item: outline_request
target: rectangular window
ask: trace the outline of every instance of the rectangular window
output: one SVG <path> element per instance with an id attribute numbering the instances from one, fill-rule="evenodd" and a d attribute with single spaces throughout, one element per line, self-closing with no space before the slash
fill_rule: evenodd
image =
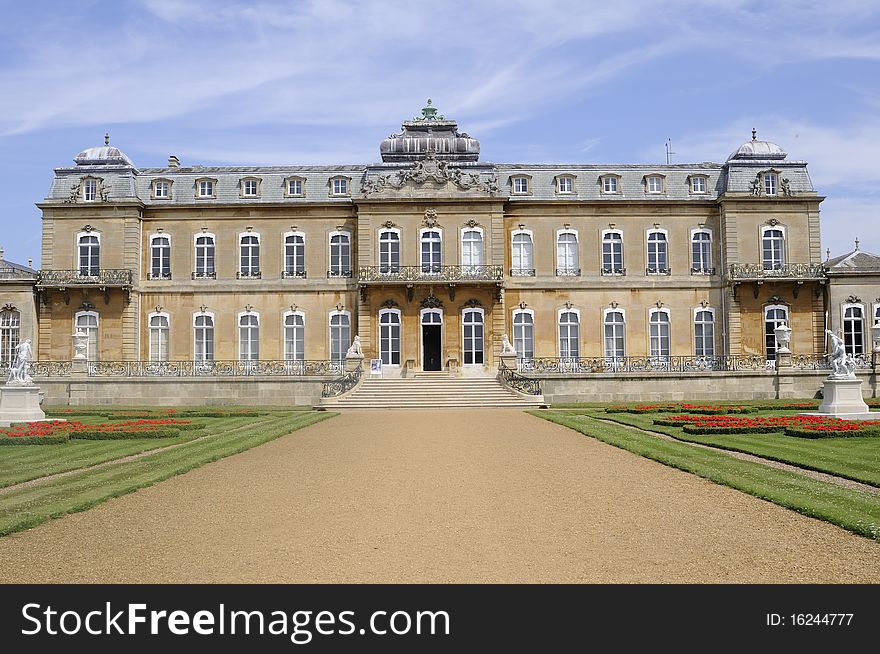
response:
<path id="1" fill-rule="evenodd" d="M 350 318 L 348 313 L 333 313 L 330 318 L 330 331 L 331 347 L 330 358 L 334 361 L 344 361 L 346 353 L 351 343 L 350 326 Z"/>
<path id="2" fill-rule="evenodd" d="M 11 365 L 15 358 L 16 352 L 20 339 L 20 312 L 7 310 L 0 313 L 0 364 Z"/>
<path id="3" fill-rule="evenodd" d="M 528 185 L 528 178 L 524 177 L 513 177 L 513 192 L 519 194 L 525 194 L 529 192 Z"/>
<path id="4" fill-rule="evenodd" d="M 83 182 L 83 201 L 95 201 L 97 197 L 97 180 L 92 179 L 88 179 Z"/>
<path id="5" fill-rule="evenodd" d="M 706 179 L 703 177 L 691 177 L 692 185 L 692 193 L 706 193 Z"/>
<path id="6" fill-rule="evenodd" d="M 712 311 L 705 310 L 695 312 L 695 355 L 701 357 L 714 357 L 714 315 Z"/>
<path id="7" fill-rule="evenodd" d="M 573 193 L 573 179 L 569 177 L 562 177 L 558 179 L 558 193 Z"/>
<path id="8" fill-rule="evenodd" d="M 650 193 L 662 193 L 662 178 L 657 176 L 651 176 L 647 178 L 647 191 Z"/>
<path id="9" fill-rule="evenodd" d="M 332 190 L 334 195 L 343 195 L 347 194 L 347 179 L 333 179 L 332 182 Z"/>
<path id="10" fill-rule="evenodd" d="M 155 198 L 160 199 L 168 199 L 170 192 L 169 182 L 157 181 L 154 186 L 154 194 Z"/>
<path id="11" fill-rule="evenodd" d="M 260 277 L 260 252 L 259 237 L 255 235 L 249 235 L 241 237 L 240 248 L 240 277 Z"/>
<path id="12" fill-rule="evenodd" d="M 284 328 L 285 350 L 285 361 L 304 361 L 304 317 L 300 314 L 288 314 L 285 318 Z"/>
<path id="13" fill-rule="evenodd" d="M 777 177 L 775 173 L 764 173 L 764 185 L 765 191 L 767 195 L 777 195 Z"/>
<path id="14" fill-rule="evenodd" d="M 617 193 L 618 189 L 617 178 L 615 177 L 603 177 L 603 193 Z"/>
<path id="15" fill-rule="evenodd" d="M 169 337 L 169 321 L 167 316 L 161 315 L 155 315 L 150 318 L 149 326 L 150 334 L 150 352 L 149 350 L 150 361 L 158 362 L 161 361 L 167 361 L 169 357 L 168 343 Z"/>
<path id="16" fill-rule="evenodd" d="M 243 187 L 243 195 L 247 197 L 256 197 L 258 185 L 256 180 L 245 180 Z"/>
<path id="17" fill-rule="evenodd" d="M 330 244 L 330 267 L 329 276 L 334 277 L 351 277 L 351 263 L 350 240 L 348 234 L 336 234 L 331 237 Z"/>
<path id="18" fill-rule="evenodd" d="M 618 232 L 608 232 L 603 237 L 603 261 L 602 274 L 610 275 L 613 274 L 622 274 L 626 271 L 623 266 L 623 246 L 622 235 Z"/>
<path id="19" fill-rule="evenodd" d="M 306 277 L 304 243 L 304 236 L 297 234 L 292 234 L 285 237 L 284 274 L 285 277 Z"/>
<path id="20" fill-rule="evenodd" d="M 298 179 L 292 179 L 288 181 L 288 195 L 302 195 L 302 181 Z"/>
<path id="21" fill-rule="evenodd" d="M 170 262 L 170 238 L 166 236 L 157 236 L 152 238 L 151 243 L 151 266 L 150 277 L 153 279 L 171 279 Z"/>
<path id="22" fill-rule="evenodd" d="M 79 238 L 79 274 L 83 276 L 97 276 L 99 273 L 99 266 L 100 250 L 99 237 L 94 235 L 86 235 Z"/>
<path id="23" fill-rule="evenodd" d="M 212 197 L 214 193 L 214 185 L 213 181 L 208 180 L 204 180 L 199 182 L 199 197 Z"/>

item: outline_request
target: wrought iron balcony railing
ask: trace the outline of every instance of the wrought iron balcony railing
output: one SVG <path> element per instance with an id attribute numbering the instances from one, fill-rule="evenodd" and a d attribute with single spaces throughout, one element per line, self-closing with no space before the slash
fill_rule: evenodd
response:
<path id="1" fill-rule="evenodd" d="M 646 270 L 646 274 L 651 275 L 671 275 L 671 268 L 665 268 L 647 267 Z"/>
<path id="2" fill-rule="evenodd" d="M 358 271 L 358 281 L 364 283 L 413 282 L 425 281 L 430 282 L 495 281 L 501 281 L 503 277 L 503 267 L 496 265 L 472 265 L 470 266 L 361 266 Z"/>
<path id="3" fill-rule="evenodd" d="M 95 287 L 131 287 L 133 278 L 132 269 L 101 269 L 84 274 L 79 270 L 41 270 L 38 274 L 36 286 L 40 288 L 62 288 L 79 286 L 80 287 L 90 286 Z"/>
<path id="4" fill-rule="evenodd" d="M 58 377 L 69 377 L 72 371 L 72 362 L 68 361 L 31 361 L 28 365 L 28 372 L 31 377 L 43 377 L 47 378 Z M 0 364 L 0 381 L 5 380 L 10 366 L 10 361 L 2 361 Z"/>
<path id="5" fill-rule="evenodd" d="M 513 268 L 509 271 L 511 277 L 532 277 L 536 276 L 536 269 L 518 268 Z"/>
<path id="6" fill-rule="evenodd" d="M 331 270 L 327 272 L 327 278 L 353 278 L 353 273 L 351 269 L 343 270 L 338 270 Z"/>
<path id="7" fill-rule="evenodd" d="M 626 276 L 626 267 L 603 267 L 600 271 L 601 276 Z"/>
<path id="8" fill-rule="evenodd" d="M 503 361 L 499 366 L 497 378 L 502 384 L 520 393 L 528 395 L 541 395 L 541 388 L 540 381 L 535 379 L 531 379 L 520 374 L 515 370 L 507 367 Z"/>
<path id="9" fill-rule="evenodd" d="M 581 268 L 556 268 L 556 276 L 574 276 L 576 277 L 581 275 Z"/>
<path id="10" fill-rule="evenodd" d="M 236 275 L 236 279 L 261 279 L 261 271 L 239 271 Z"/>
<path id="11" fill-rule="evenodd" d="M 355 387 L 361 379 L 363 371 L 363 366 L 359 364 L 355 370 L 344 374 L 338 378 L 322 384 L 322 398 L 328 398 L 337 397 L 349 391 Z"/>
<path id="12" fill-rule="evenodd" d="M 147 280 L 151 281 L 164 280 L 171 280 L 172 276 L 170 272 L 161 272 L 157 273 L 153 272 L 147 272 Z"/>
<path id="13" fill-rule="evenodd" d="M 716 270 L 714 267 L 710 268 L 704 267 L 691 267 L 691 275 L 716 275 Z"/>
<path id="14" fill-rule="evenodd" d="M 243 377 L 265 376 L 288 377 L 321 376 L 338 375 L 343 372 L 345 362 L 325 360 L 270 360 L 190 361 L 89 361 L 87 374 L 91 377 L 117 377 L 121 378 L 140 377 Z"/>
<path id="15" fill-rule="evenodd" d="M 307 274 L 306 270 L 284 270 L 281 275 L 283 279 L 298 278 L 307 278 Z"/>
<path id="16" fill-rule="evenodd" d="M 216 271 L 197 271 L 192 273 L 192 280 L 209 279 L 216 279 Z"/>
<path id="17" fill-rule="evenodd" d="M 621 373 L 630 372 L 643 373 L 689 372 L 734 371 L 761 371 L 774 369 L 763 356 L 751 355 L 723 356 L 692 356 L 668 355 L 662 356 L 619 357 L 588 357 L 538 358 L 522 359 L 517 363 L 521 373 L 528 374 Z"/>
<path id="18" fill-rule="evenodd" d="M 819 263 L 802 263 L 776 264 L 769 266 L 759 263 L 732 263 L 729 268 L 729 276 L 733 280 L 794 279 L 824 279 L 824 266 Z"/>

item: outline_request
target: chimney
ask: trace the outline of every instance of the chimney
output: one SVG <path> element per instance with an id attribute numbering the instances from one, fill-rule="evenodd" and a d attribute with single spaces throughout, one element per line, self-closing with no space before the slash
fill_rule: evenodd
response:
<path id="1" fill-rule="evenodd" d="M 170 155 L 168 159 L 168 168 L 180 168 L 180 163 L 179 158 L 175 155 Z"/>

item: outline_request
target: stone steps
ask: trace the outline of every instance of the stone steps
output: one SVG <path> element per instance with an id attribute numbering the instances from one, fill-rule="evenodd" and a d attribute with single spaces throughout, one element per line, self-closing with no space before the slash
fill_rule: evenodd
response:
<path id="1" fill-rule="evenodd" d="M 384 409 L 433 408 L 537 408 L 545 406 L 542 396 L 522 396 L 508 389 L 492 378 L 454 378 L 445 373 L 418 373 L 411 378 L 403 379 L 364 379 L 359 386 L 349 393 L 340 397 L 323 399 L 319 408 L 334 409 Z"/>

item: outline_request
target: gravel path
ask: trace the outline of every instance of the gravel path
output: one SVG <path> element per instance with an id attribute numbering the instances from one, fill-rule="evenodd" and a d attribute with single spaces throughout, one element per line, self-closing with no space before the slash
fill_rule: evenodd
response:
<path id="1" fill-rule="evenodd" d="M 821 582 L 880 582 L 880 545 L 839 528 L 643 458 L 518 411 L 348 412 L 264 445 L 76 514 L 0 539 L 0 582 Z"/>

